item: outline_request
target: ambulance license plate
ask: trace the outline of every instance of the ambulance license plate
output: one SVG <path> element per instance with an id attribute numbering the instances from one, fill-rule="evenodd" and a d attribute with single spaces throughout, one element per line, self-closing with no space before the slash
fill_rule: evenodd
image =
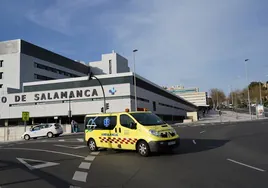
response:
<path id="1" fill-rule="evenodd" d="M 175 141 L 168 142 L 168 145 L 172 145 L 176 144 L 176 141 Z"/>

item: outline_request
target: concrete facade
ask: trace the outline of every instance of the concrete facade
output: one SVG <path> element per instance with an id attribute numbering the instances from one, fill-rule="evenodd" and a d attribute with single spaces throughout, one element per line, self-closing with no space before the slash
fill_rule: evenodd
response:
<path id="1" fill-rule="evenodd" d="M 54 117 L 58 117 L 60 119 L 67 119 L 69 109 L 73 117 L 83 117 L 87 114 L 97 113 L 101 113 L 101 109 L 104 105 L 103 100 L 103 96 L 101 88 L 95 80 L 88 80 L 88 76 L 84 77 L 74 78 L 26 83 L 23 85 L 25 92 L 21 92 L 2 95 L 0 99 L 0 120 L 2 120 L 2 126 L 5 121 L 12 121 L 21 122 L 22 111 L 26 111 L 30 113 L 30 117 L 34 120 L 29 122 L 34 122 L 39 118 L 43 118 L 48 117 L 54 119 Z M 196 111 L 196 106 L 181 98 L 168 92 L 156 85 L 137 75 L 137 86 L 138 108 L 145 108 L 161 116 L 167 116 L 171 115 L 180 117 L 181 119 L 185 118 L 188 111 Z M 109 75 L 100 75 L 98 77 L 103 84 L 106 98 L 106 103 L 109 103 L 109 108 L 106 112 L 120 112 L 126 109 L 134 110 L 134 99 L 133 72 L 124 73 Z M 68 123 L 66 120 L 64 123 Z"/>
<path id="2" fill-rule="evenodd" d="M 186 100 L 187 100 L 198 106 L 207 106 L 207 93 L 205 92 L 196 92 L 192 93 L 188 93 L 178 94 L 178 95 Z"/>
<path id="3" fill-rule="evenodd" d="M 201 92 L 200 93 L 199 88 L 185 88 L 182 86 L 174 86 L 170 87 L 166 87 L 164 88 L 171 92 L 194 104 L 197 106 L 207 106 L 207 92 Z"/>
<path id="4" fill-rule="evenodd" d="M 89 66 L 91 67 L 91 71 L 96 75 L 109 74 L 113 74 L 120 73 L 129 72 L 130 70 L 128 66 L 128 60 L 118 54 L 114 52 L 113 53 L 107 54 L 102 54 L 102 56 L 101 61 L 89 62 Z"/>
<path id="5" fill-rule="evenodd" d="M 23 83 L 28 82 L 36 81 L 40 81 L 42 79 L 37 78 L 36 75 L 44 76 L 48 78 L 50 81 L 50 78 L 55 79 L 59 79 L 72 77 L 76 77 L 85 76 L 86 74 L 64 67 L 62 67 L 53 63 L 49 62 L 30 56 L 23 54 L 20 55 L 21 63 L 21 69 L 20 67 L 21 75 L 21 80 Z M 85 70 L 89 67 L 85 66 Z M 50 70 L 45 70 L 48 69 Z"/>
<path id="6" fill-rule="evenodd" d="M 88 71 L 88 66 L 67 58 L 22 40 L 18 39 L 19 40 L 15 40 L 0 42 L 0 60 L 1 64 L 0 69 L 0 73 L 2 76 L 0 80 L 0 88 L 7 90 L 7 88 L 20 89 L 23 82 L 29 82 L 41 80 L 46 80 L 66 78 L 73 77 L 85 76 Z"/>
<path id="7" fill-rule="evenodd" d="M 15 53 L 11 54 L 5 54 L 1 55 L 0 53 L 0 59 L 2 62 L 2 66 L 0 69 L 0 70 L 2 77 L 0 80 L 1 88 L 2 89 L 6 90 L 9 86 L 11 88 L 15 88 L 19 89 L 20 87 L 21 80 L 20 75 L 20 64 L 17 62 L 20 62 L 20 54 L 18 53 Z"/>

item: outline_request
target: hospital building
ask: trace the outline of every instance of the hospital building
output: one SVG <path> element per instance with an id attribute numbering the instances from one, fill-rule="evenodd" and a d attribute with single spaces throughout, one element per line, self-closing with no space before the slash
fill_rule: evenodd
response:
<path id="1" fill-rule="evenodd" d="M 92 62 L 84 62 L 73 60 L 23 40 L 13 40 L 0 42 L 0 126 L 17 125 L 23 124 L 22 119 L 22 112 L 29 112 L 31 118 L 26 124 L 31 124 L 51 122 L 57 121 L 63 124 L 68 124 L 71 118 L 79 122 L 83 122 L 85 114 L 101 113 L 101 109 L 104 105 L 103 100 L 103 93 L 99 81 L 103 86 L 106 102 L 110 108 L 105 111 L 110 112 L 119 112 L 129 108 L 130 112 L 135 110 L 134 79 L 134 73 L 130 71 L 127 59 L 112 50 L 112 52 L 101 56 L 100 61 Z M 174 120 L 181 121 L 187 117 L 187 112 L 196 112 L 198 106 L 146 79 L 136 73 L 137 105 L 138 109 L 147 109 L 162 117 L 165 121 Z M 88 77 L 88 72 L 92 72 L 98 79 Z"/>

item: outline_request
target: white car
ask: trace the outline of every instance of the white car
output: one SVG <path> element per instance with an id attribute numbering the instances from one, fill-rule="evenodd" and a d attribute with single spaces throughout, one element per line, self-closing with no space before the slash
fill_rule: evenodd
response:
<path id="1" fill-rule="evenodd" d="M 28 131 L 27 131 L 21 136 L 26 140 L 28 140 L 32 138 L 44 137 L 47 136 L 48 138 L 52 138 L 54 136 L 56 137 L 63 133 L 63 130 L 60 124 L 54 123 L 49 123 L 47 124 L 41 124 L 34 126 Z"/>

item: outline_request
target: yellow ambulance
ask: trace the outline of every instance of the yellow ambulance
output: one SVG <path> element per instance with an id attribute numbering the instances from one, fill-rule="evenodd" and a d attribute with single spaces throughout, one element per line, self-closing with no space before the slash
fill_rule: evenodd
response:
<path id="1" fill-rule="evenodd" d="M 157 152 L 165 148 L 172 149 L 180 145 L 180 140 L 179 136 L 173 128 L 169 125 L 160 119 L 158 116 L 151 112 L 147 111 L 140 111 L 130 112 L 127 108 L 125 112 L 115 113 L 108 113 L 85 115 L 85 140 L 88 146 L 91 151 L 96 151 L 100 148 L 108 148 L 130 150 L 134 150 L 138 151 L 141 156 L 148 156 L 152 152 Z"/>

